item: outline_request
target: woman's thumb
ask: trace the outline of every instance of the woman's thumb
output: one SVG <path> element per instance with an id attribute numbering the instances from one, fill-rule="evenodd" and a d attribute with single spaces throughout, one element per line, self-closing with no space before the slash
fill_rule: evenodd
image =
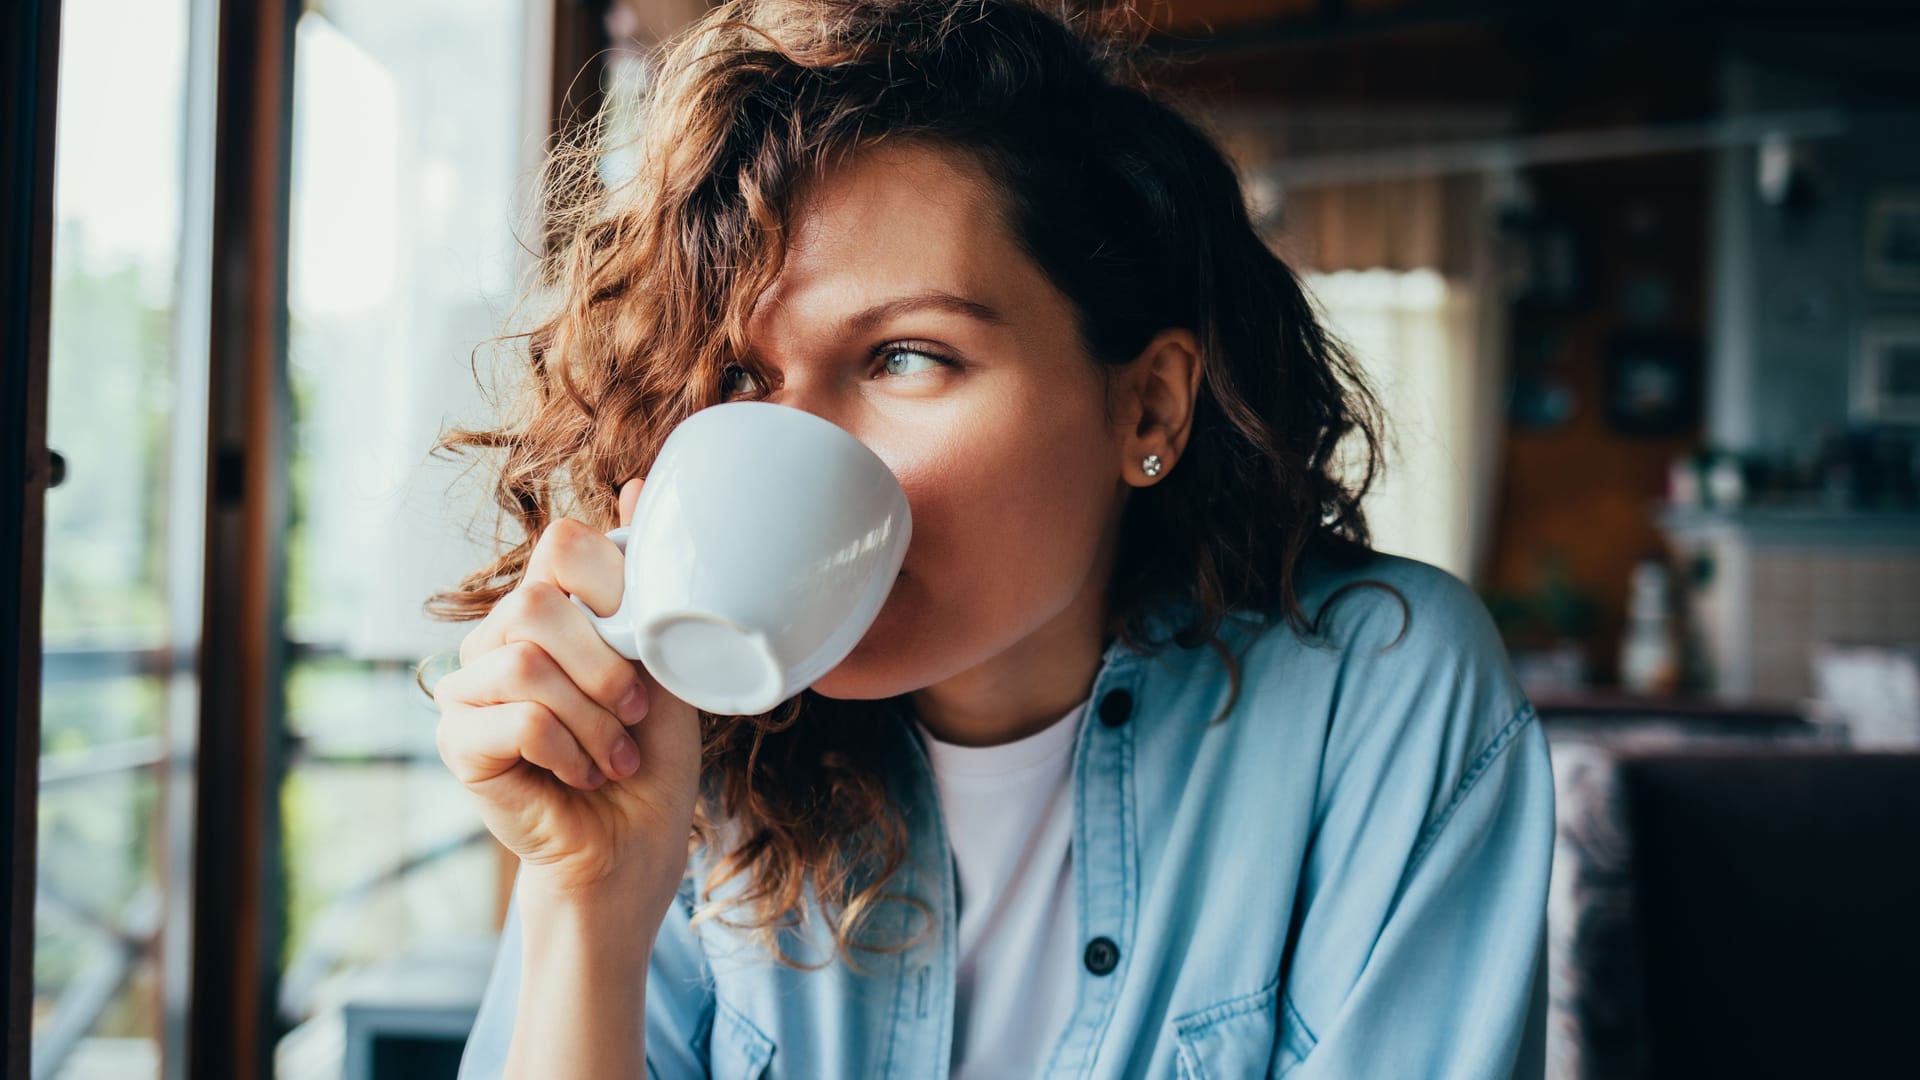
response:
<path id="1" fill-rule="evenodd" d="M 622 527 L 631 523 L 644 480 L 639 478 L 627 480 L 621 487 L 618 495 L 619 509 L 619 523 Z"/>

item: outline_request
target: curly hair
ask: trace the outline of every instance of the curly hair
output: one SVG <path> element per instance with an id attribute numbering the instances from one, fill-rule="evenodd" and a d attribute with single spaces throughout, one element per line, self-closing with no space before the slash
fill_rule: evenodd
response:
<path id="1" fill-rule="evenodd" d="M 1356 563 L 1371 551 L 1361 504 L 1382 456 L 1379 405 L 1345 346 L 1320 324 L 1301 282 L 1252 225 L 1237 173 L 1213 135 L 1151 84 L 1139 24 L 1124 7 L 1088 11 L 1021 0 L 728 0 L 661 46 L 630 126 L 632 172 L 607 187 L 597 166 L 612 144 L 606 111 L 549 159 L 540 179 L 546 211 L 562 238 L 544 257 L 539 285 L 553 301 L 523 334 L 526 364 L 513 413 L 493 427 L 444 430 L 436 453 L 499 453 L 492 494 L 521 537 L 509 550 L 426 603 L 439 618 L 477 620 L 520 581 L 536 539 L 558 515 L 615 525 L 619 483 L 645 473 L 668 432 L 694 411 L 719 402 L 728 365 L 751 366 L 745 328 L 755 300 L 778 276 L 797 188 L 865 146 L 904 139 L 967 156 L 992 182 L 1005 227 L 1072 303 L 1085 353 L 1105 372 L 1129 361 L 1164 327 L 1189 327 L 1201 345 L 1202 383 L 1180 468 L 1129 498 L 1107 598 L 1107 633 L 1142 651 L 1209 644 L 1224 655 L 1237 697 L 1240 671 L 1218 636 L 1222 619 L 1238 609 L 1314 634 L 1296 590 L 1304 556 Z M 889 731 L 902 724 L 906 698 L 845 702 L 804 690 L 765 715 L 702 716 L 704 777 L 689 853 L 731 837 L 709 869 L 696 916 L 755 931 L 783 963 L 807 967 L 779 946 L 779 929 L 805 917 L 810 884 L 841 958 L 858 967 L 853 951 L 907 948 L 861 940 L 860 928 L 882 901 L 924 902 L 885 891 L 906 856 L 904 818 L 887 793 Z M 1152 639 L 1150 616 L 1169 603 L 1193 613 L 1164 640 Z M 713 891 L 737 877 L 746 886 L 720 904 Z"/>

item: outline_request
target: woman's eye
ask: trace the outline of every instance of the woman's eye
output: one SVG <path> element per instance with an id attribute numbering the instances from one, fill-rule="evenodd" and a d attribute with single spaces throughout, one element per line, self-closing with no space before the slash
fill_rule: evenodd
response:
<path id="1" fill-rule="evenodd" d="M 883 369 L 890 374 L 900 375 L 916 373 L 911 370 L 901 370 L 903 366 L 910 366 L 910 360 L 904 365 L 895 364 L 896 357 L 917 358 L 927 362 L 930 367 L 939 367 L 951 364 L 945 357 L 919 349 L 896 346 L 885 346 L 877 353 L 884 358 Z"/>
<path id="2" fill-rule="evenodd" d="M 733 373 L 737 372 L 750 378 L 751 374 L 738 364 L 729 364 L 723 369 L 720 379 L 720 387 L 723 398 L 731 393 L 735 388 L 729 377 Z"/>
<path id="3" fill-rule="evenodd" d="M 930 368 L 954 366 L 955 362 L 939 354 L 921 349 L 888 344 L 874 351 L 874 356 L 881 359 L 881 371 L 888 375 L 903 376 L 919 374 Z M 753 380 L 753 374 L 739 364 L 727 364 L 720 375 L 720 392 L 723 399 L 731 396 L 734 392 L 748 388 L 735 383 L 738 378 Z"/>

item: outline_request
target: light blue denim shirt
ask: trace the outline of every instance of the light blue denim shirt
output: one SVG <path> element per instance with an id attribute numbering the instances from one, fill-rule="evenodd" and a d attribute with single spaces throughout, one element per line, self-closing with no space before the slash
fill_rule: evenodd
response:
<path id="1" fill-rule="evenodd" d="M 1116 642 L 1105 651 L 1073 754 L 1072 892 L 1078 929 L 1077 1006 L 1046 1057 L 1046 1077 L 1513 1078 L 1544 1074 L 1545 914 L 1555 822 L 1547 742 L 1482 603 L 1459 579 L 1418 561 L 1381 555 L 1367 567 L 1313 573 L 1300 587 L 1309 616 L 1341 584 L 1371 578 L 1398 588 L 1409 608 L 1378 588 L 1349 589 L 1331 606 L 1325 639 L 1305 640 L 1286 626 L 1236 614 L 1221 631 L 1242 665 L 1242 694 L 1222 722 L 1209 724 L 1229 701 L 1229 674 L 1220 653 L 1205 645 L 1144 656 Z M 711 921 L 689 928 L 693 884 L 706 868 L 698 856 L 652 952 L 645 1010 L 650 1077 L 932 1078 L 947 1075 L 954 1029 L 956 915 L 953 902 L 933 902 L 939 931 L 907 952 L 804 972 L 773 963 L 741 935 Z M 930 769 L 919 743 L 903 729 L 899 779 L 915 863 L 891 887 L 928 899 L 955 897 L 955 880 Z M 498 1076 L 512 1035 L 522 955 L 518 911 L 512 906 L 463 1064 L 462 1077 Z M 832 955 L 818 918 L 782 939 L 809 960 Z M 905 905 L 893 904 L 901 939 L 922 924 Z"/>

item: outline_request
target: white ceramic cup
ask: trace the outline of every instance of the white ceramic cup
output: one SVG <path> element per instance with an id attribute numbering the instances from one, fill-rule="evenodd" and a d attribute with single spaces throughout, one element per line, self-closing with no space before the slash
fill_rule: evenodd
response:
<path id="1" fill-rule="evenodd" d="M 907 496 L 888 466 L 857 438 L 828 420 L 795 408 L 743 400 L 696 411 L 669 433 L 648 475 L 629 525 L 608 534 L 625 552 L 625 584 L 618 610 L 602 618 L 574 596 L 604 639 L 622 655 L 642 663 L 660 686 L 683 701 L 718 716 L 763 714 L 811 685 L 847 657 L 877 617 L 900 570 L 912 533 Z"/>

